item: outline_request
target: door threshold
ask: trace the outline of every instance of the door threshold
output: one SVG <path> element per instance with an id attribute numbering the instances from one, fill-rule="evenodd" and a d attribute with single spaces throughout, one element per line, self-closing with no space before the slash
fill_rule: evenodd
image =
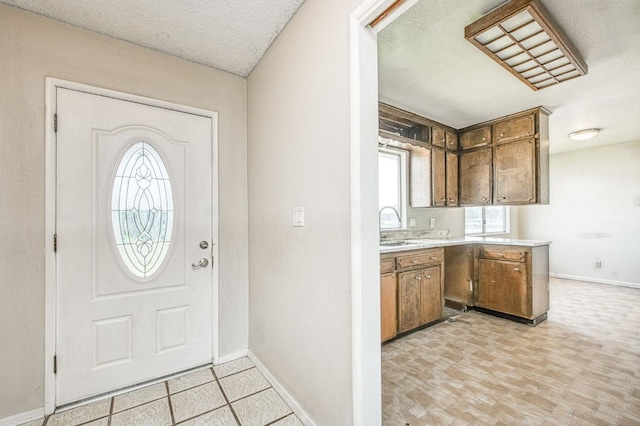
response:
<path id="1" fill-rule="evenodd" d="M 207 362 L 207 363 L 174 373 L 160 377 L 148 380 L 122 388 L 89 397 L 73 402 L 56 407 L 54 412 L 57 413 L 65 411 L 95 402 L 147 387 L 159 383 L 197 371 L 213 367 L 213 362 Z"/>

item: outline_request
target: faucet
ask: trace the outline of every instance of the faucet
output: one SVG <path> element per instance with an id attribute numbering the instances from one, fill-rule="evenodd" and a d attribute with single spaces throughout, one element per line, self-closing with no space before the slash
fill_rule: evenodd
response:
<path id="1" fill-rule="evenodd" d="M 382 212 L 386 209 L 392 209 L 398 219 L 398 223 L 401 225 L 402 224 L 402 220 L 398 211 L 395 207 L 391 206 L 383 206 L 379 211 L 379 227 L 381 230 L 381 216 Z"/>

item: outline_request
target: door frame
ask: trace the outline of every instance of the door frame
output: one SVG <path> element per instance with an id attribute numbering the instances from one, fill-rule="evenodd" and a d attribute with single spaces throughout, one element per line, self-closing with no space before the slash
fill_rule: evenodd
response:
<path id="1" fill-rule="evenodd" d="M 56 210 L 57 196 L 56 187 L 57 165 L 57 139 L 54 127 L 54 115 L 57 111 L 57 89 L 62 88 L 146 105 L 211 118 L 212 178 L 212 252 L 214 260 L 219 259 L 218 234 L 219 217 L 218 188 L 218 116 L 217 112 L 107 89 L 46 76 L 45 81 L 45 247 L 45 294 L 44 373 L 44 415 L 52 414 L 56 407 L 56 379 L 53 362 L 56 349 L 57 278 L 56 255 L 53 249 L 53 239 L 56 232 Z M 218 307 L 219 269 L 216 264 L 211 275 L 212 297 L 212 363 L 216 364 L 219 358 L 219 311 Z"/>

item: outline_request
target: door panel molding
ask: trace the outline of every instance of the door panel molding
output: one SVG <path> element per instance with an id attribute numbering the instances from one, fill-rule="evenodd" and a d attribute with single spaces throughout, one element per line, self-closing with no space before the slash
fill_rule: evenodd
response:
<path id="1" fill-rule="evenodd" d="M 56 91 L 60 88 L 142 104 L 174 111 L 211 118 L 211 153 L 212 221 L 211 226 L 213 237 L 211 253 L 215 260 L 218 256 L 218 218 L 219 214 L 218 187 L 218 112 L 178 104 L 60 79 L 47 76 L 45 80 L 45 249 L 45 306 L 44 389 L 44 414 L 52 414 L 56 407 L 56 377 L 54 371 L 55 364 L 57 316 L 56 297 L 57 273 L 54 235 L 56 234 L 56 187 L 57 165 L 56 151 L 57 137 L 55 126 L 57 125 L 55 118 L 57 99 Z M 212 269 L 212 299 L 211 303 L 212 325 L 212 362 L 217 364 L 219 357 L 219 320 L 218 298 L 219 281 L 218 276 L 219 270 L 217 266 Z"/>

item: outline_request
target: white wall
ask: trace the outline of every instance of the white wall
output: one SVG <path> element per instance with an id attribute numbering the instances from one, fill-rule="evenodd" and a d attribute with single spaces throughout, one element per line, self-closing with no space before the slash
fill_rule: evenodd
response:
<path id="1" fill-rule="evenodd" d="M 350 153 L 349 14 L 362 0 L 307 0 L 248 78 L 249 225 L 250 247 L 250 348 L 307 412 L 318 425 L 352 425 L 352 331 L 350 205 Z M 292 228 L 292 210 L 293 206 L 305 206 L 305 228 Z M 371 282 L 371 292 L 379 283 Z"/>
<path id="2" fill-rule="evenodd" d="M 551 204 L 543 206 L 520 207 L 520 238 L 547 239 L 554 241 L 550 247 L 550 273 L 564 276 L 616 283 L 632 283 L 640 286 L 640 206 L 637 200 L 640 195 L 640 142 L 616 145 L 558 154 L 550 156 L 550 168 Z M 597 260 L 602 261 L 602 269 L 595 269 L 592 264 Z"/>
<path id="3" fill-rule="evenodd" d="M 211 110 L 219 111 L 220 251 L 220 355 L 230 354 L 247 348 L 248 262 L 246 148 L 246 80 L 224 72 L 195 64 L 80 29 L 18 9 L 0 4 L 0 343 L 0 419 L 43 406 L 44 294 L 44 250 L 50 250 L 51 236 L 44 236 L 44 183 L 45 75 Z"/>

